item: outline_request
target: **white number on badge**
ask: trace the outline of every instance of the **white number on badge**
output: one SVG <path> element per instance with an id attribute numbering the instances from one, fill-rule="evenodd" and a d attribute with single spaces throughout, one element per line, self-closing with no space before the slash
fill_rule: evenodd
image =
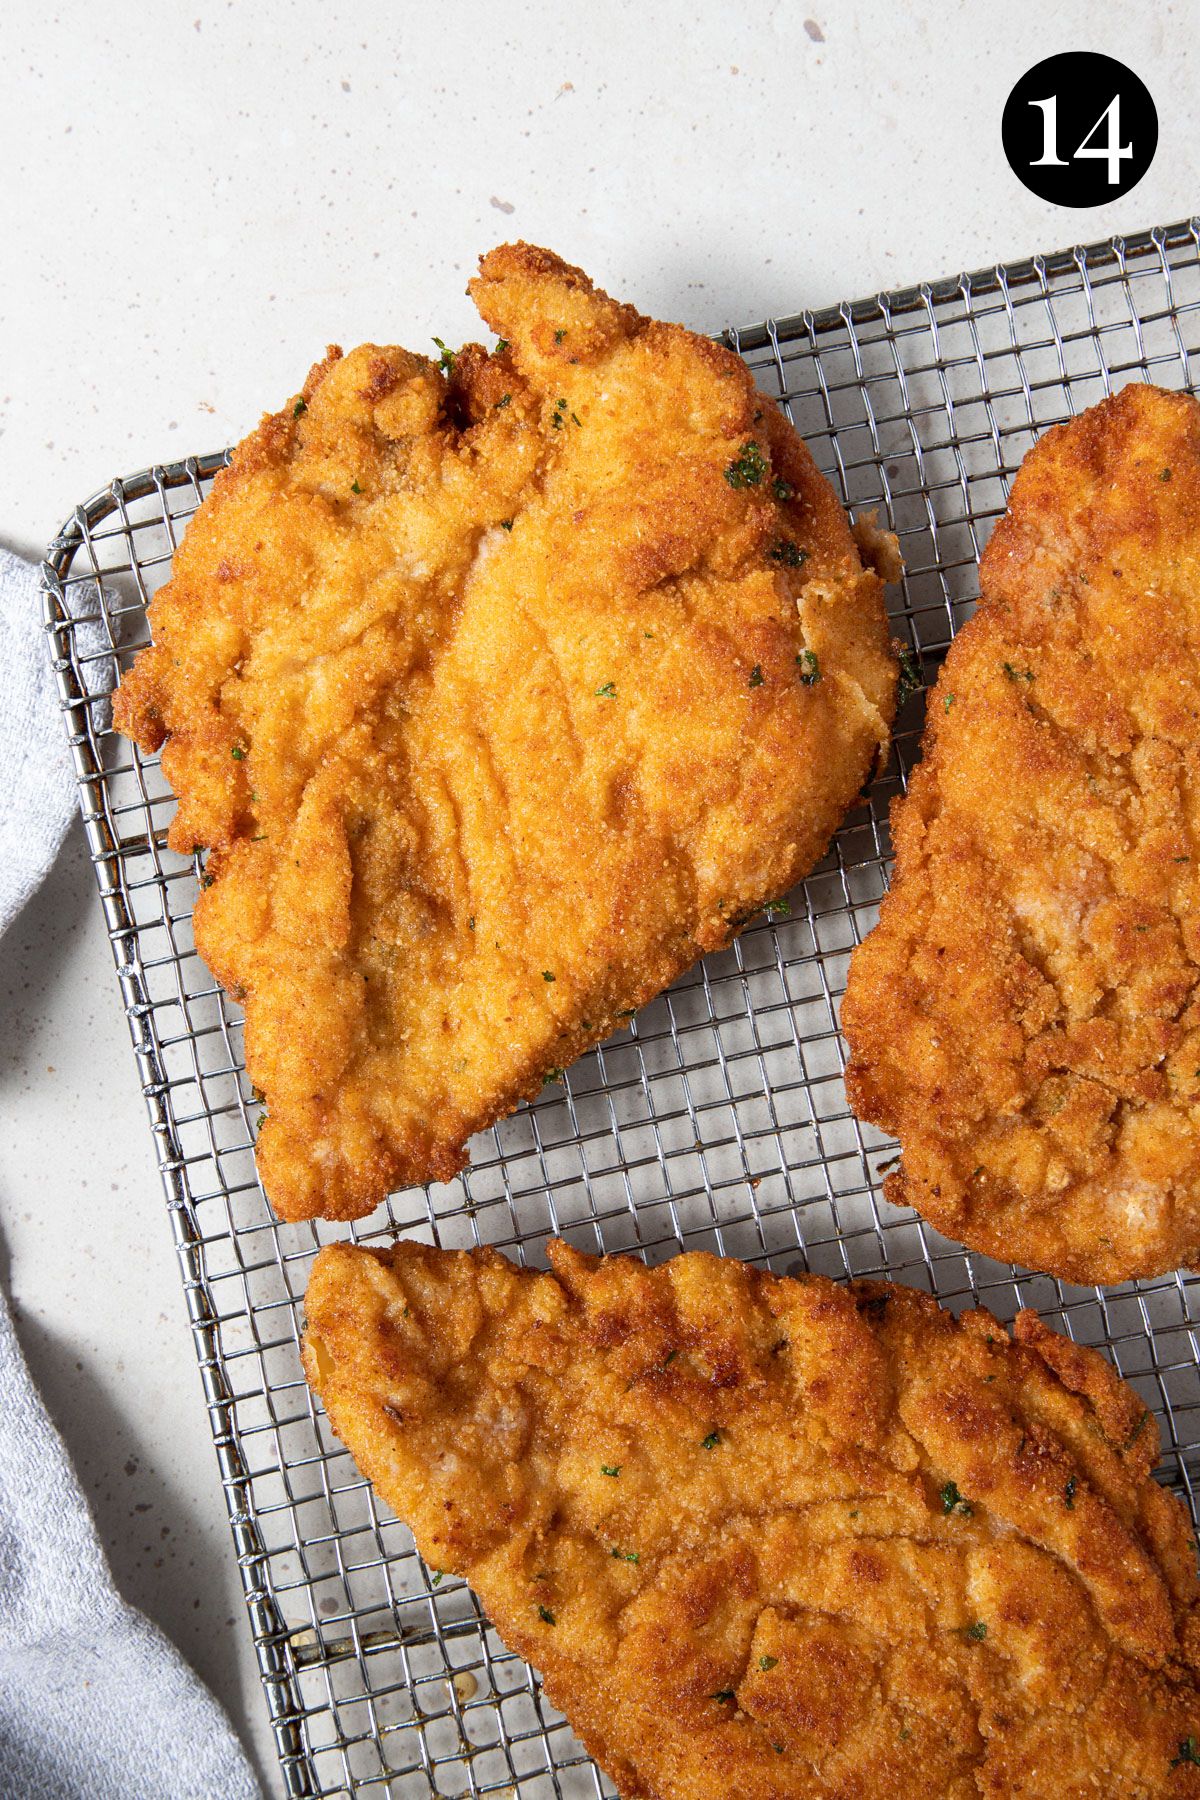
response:
<path id="1" fill-rule="evenodd" d="M 1107 164 L 1107 177 L 1110 185 L 1115 186 L 1120 183 L 1120 164 L 1133 156 L 1132 144 L 1120 144 L 1120 93 L 1117 93 L 1075 151 L 1072 160 L 1104 160 Z M 1028 103 L 1039 108 L 1043 115 L 1043 145 L 1041 157 L 1030 162 L 1031 167 L 1053 166 L 1064 167 L 1068 165 L 1057 153 L 1057 95 Z M 1102 126 L 1107 125 L 1108 129 L 1104 143 L 1093 143 Z"/>
<path id="2" fill-rule="evenodd" d="M 1063 159 L 1058 156 L 1056 148 L 1057 136 L 1057 97 L 1053 96 L 1046 99 L 1028 102 L 1030 105 L 1041 109 L 1043 113 L 1043 154 L 1035 161 L 1031 161 L 1030 166 L 1067 166 Z"/>
<path id="3" fill-rule="evenodd" d="M 1107 180 L 1112 187 L 1118 185 L 1120 178 L 1120 163 L 1133 158 L 1132 144 L 1121 146 L 1120 141 L 1120 95 L 1117 93 L 1075 152 L 1076 159 L 1103 160 L 1107 161 Z M 1106 143 L 1093 146 L 1091 141 L 1107 121 L 1109 125 Z"/>

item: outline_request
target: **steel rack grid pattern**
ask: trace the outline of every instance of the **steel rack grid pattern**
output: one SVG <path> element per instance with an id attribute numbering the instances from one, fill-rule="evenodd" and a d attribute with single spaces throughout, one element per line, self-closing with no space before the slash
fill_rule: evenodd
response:
<path id="1" fill-rule="evenodd" d="M 1199 1280 L 1181 1273 L 1101 1291 L 1074 1287 L 966 1253 L 880 1197 L 880 1172 L 895 1148 L 849 1114 L 836 1016 L 850 950 L 872 924 L 887 875 L 889 805 L 918 751 L 923 693 L 903 705 L 891 759 L 810 879 L 728 950 L 707 959 L 521 1111 L 475 1141 L 470 1169 L 449 1185 L 403 1191 L 359 1226 L 280 1225 L 256 1182 L 252 1151 L 257 1106 L 244 1073 L 240 1015 L 195 955 L 190 922 L 200 865 L 164 847 L 173 802 L 158 765 L 112 732 L 109 701 L 117 674 L 147 640 L 146 607 L 226 453 L 154 468 L 114 482 L 76 510 L 46 553 L 45 618 L 89 846 L 157 1151 L 254 1640 L 288 1797 L 520 1796 L 520 1800 L 596 1800 L 614 1793 L 540 1692 L 535 1675 L 501 1645 L 464 1583 L 431 1572 L 331 1433 L 302 1380 L 298 1351 L 306 1273 L 319 1244 L 338 1234 L 373 1243 L 407 1233 L 447 1246 L 490 1245 L 535 1261 L 553 1232 L 586 1249 L 635 1252 L 653 1260 L 693 1247 L 838 1276 L 883 1274 L 924 1287 L 954 1308 L 981 1301 L 1006 1320 L 1028 1305 L 1076 1339 L 1100 1346 L 1155 1410 L 1164 1436 L 1164 1478 L 1196 1509 L 1200 1481 Z M 1022 457 L 1042 431 L 1134 379 L 1192 390 L 1200 377 L 1200 219 L 727 333 L 764 391 L 780 399 L 851 510 L 872 508 L 899 537 L 907 572 L 893 592 L 894 626 L 926 683 L 975 600 L 977 560 Z"/>

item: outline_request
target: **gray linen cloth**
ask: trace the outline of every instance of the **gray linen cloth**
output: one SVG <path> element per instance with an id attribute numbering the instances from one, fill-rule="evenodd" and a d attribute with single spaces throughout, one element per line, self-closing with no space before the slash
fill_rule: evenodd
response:
<path id="1" fill-rule="evenodd" d="M 158 1629 L 119 1597 L 65 1449 L 30 1379 L 4 1298 L 0 1293 L 0 1800 L 260 1800 L 260 1791 L 230 1724 L 213 1697 Z M 0 792 L 0 934 L 32 896 L 52 864 L 76 808 L 73 778 L 42 630 L 37 571 L 26 562 L 0 549 L 0 660 L 6 694 L 0 712 L 0 765 L 8 777 Z"/>

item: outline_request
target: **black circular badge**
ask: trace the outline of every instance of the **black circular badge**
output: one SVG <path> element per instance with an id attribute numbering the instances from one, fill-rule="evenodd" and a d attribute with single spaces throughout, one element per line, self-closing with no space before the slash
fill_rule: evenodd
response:
<path id="1" fill-rule="evenodd" d="M 1002 141 L 1006 159 L 1019 180 L 1037 196 L 1061 206 L 1084 209 L 1125 196 L 1141 179 L 1154 159 L 1158 138 L 1158 115 L 1150 91 L 1134 72 L 1116 59 L 1093 52 L 1071 52 L 1050 57 L 1036 64 L 1017 81 L 1006 102 L 1002 119 Z"/>

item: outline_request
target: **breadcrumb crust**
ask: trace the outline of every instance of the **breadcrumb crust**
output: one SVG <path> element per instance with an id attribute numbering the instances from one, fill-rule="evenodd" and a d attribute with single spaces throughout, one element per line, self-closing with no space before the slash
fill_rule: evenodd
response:
<path id="1" fill-rule="evenodd" d="M 149 608 L 153 642 L 120 685 L 116 724 L 161 759 L 179 803 L 168 838 L 175 850 L 209 849 L 194 920 L 197 946 L 217 978 L 245 1005 L 247 1072 L 267 1101 L 257 1158 L 268 1196 L 284 1218 L 362 1216 L 394 1186 L 449 1178 L 465 1163 L 468 1137 L 499 1119 L 812 868 L 869 772 L 890 728 L 895 679 L 878 576 L 863 567 L 841 510 L 796 434 L 730 351 L 615 302 L 548 251 L 514 243 L 485 256 L 470 292 L 503 346 L 469 346 L 438 363 L 391 346 L 328 351 L 298 395 L 243 442 L 189 529 L 168 584 Z"/>
<path id="2" fill-rule="evenodd" d="M 385 1252 L 335 1245 L 317 1257 L 306 1300 L 305 1372 L 358 1465 L 412 1530 L 428 1565 L 467 1578 L 507 1644 L 542 1670 L 547 1692 L 628 1800 L 907 1800 L 921 1792 L 947 1800 L 1138 1800 L 1200 1793 L 1200 1773 L 1180 1747 L 1200 1740 L 1198 1589 L 1186 1510 L 1154 1482 L 1156 1422 L 1102 1358 L 1021 1313 L 1012 1336 L 983 1309 L 955 1319 L 924 1294 L 891 1284 L 783 1278 L 696 1252 L 651 1269 L 630 1258 L 595 1259 L 552 1243 L 553 1274 L 521 1270 L 493 1251 L 448 1252 L 406 1241 Z"/>
<path id="3" fill-rule="evenodd" d="M 1136 384 L 1045 436 L 1026 459 L 980 566 L 981 606 L 954 641 L 929 699 L 922 759 L 892 818 L 896 869 L 878 924 L 853 956 L 841 1020 L 852 1053 L 846 1086 L 857 1114 L 900 1138 L 904 1160 L 885 1191 L 967 1246 L 1077 1282 L 1118 1282 L 1200 1260 L 1200 403 L 1190 397 Z"/>

